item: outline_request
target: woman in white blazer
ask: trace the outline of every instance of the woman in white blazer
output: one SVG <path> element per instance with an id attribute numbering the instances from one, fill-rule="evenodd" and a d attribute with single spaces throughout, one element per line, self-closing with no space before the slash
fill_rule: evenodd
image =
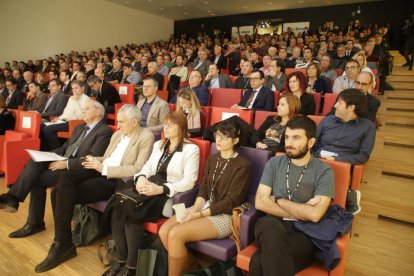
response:
<path id="1" fill-rule="evenodd" d="M 149 196 L 153 196 L 162 195 L 163 196 L 160 204 L 155 204 L 151 209 L 146 218 L 154 221 L 162 215 L 169 217 L 172 216 L 172 196 L 177 193 L 186 191 L 193 188 L 198 175 L 199 163 L 199 150 L 198 146 L 188 141 L 188 130 L 187 119 L 182 112 L 175 112 L 167 115 L 164 122 L 164 138 L 154 144 L 153 150 L 149 159 L 140 171 L 134 177 L 136 184 L 136 189 L 138 193 Z M 117 256 L 118 260 L 116 264 L 105 272 L 103 275 L 135 275 L 138 250 L 144 248 L 144 230 L 143 221 L 138 221 L 134 218 L 130 218 L 123 219 L 123 215 L 118 212 L 115 208 L 112 214 L 111 228 L 117 249 Z"/>

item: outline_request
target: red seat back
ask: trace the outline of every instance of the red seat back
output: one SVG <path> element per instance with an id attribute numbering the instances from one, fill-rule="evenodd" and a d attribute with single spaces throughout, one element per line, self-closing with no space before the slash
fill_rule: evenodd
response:
<path id="1" fill-rule="evenodd" d="M 200 156 L 199 169 L 198 178 L 196 183 L 200 184 L 202 180 L 203 177 L 205 164 L 207 159 L 210 154 L 210 142 L 208 141 L 197 139 L 193 139 L 191 138 L 190 140 L 199 147 L 200 151 Z"/>
<path id="2" fill-rule="evenodd" d="M 320 125 L 319 124 L 321 121 L 325 116 L 324 116 L 308 115 L 307 117 L 313 120 L 316 124 L 316 125 Z"/>
<path id="3" fill-rule="evenodd" d="M 17 115 L 17 121 L 18 123 L 15 129 L 15 131 L 16 131 L 28 134 L 30 138 L 39 138 L 40 129 L 41 117 L 40 113 L 31 112 L 25 111 L 19 111 Z"/>
<path id="4" fill-rule="evenodd" d="M 309 93 L 314 97 L 315 105 L 315 115 L 318 115 L 319 113 L 321 102 L 321 94 L 319 93 Z"/>
<path id="5" fill-rule="evenodd" d="M 322 111 L 322 115 L 327 115 L 335 104 L 338 95 L 334 93 L 325 93 L 324 98 L 324 102 Z"/>
<path id="6" fill-rule="evenodd" d="M 277 110 L 277 107 L 279 103 L 280 97 L 280 92 L 278 91 L 274 91 L 274 109 Z"/>
<path id="7" fill-rule="evenodd" d="M 241 119 L 245 121 L 250 125 L 252 124 L 253 120 L 253 111 L 251 110 L 232 109 L 228 108 L 216 107 L 212 107 L 211 113 L 212 113 L 210 121 L 209 126 L 213 125 L 223 120 L 231 117 L 235 115 L 240 117 Z"/>
<path id="8" fill-rule="evenodd" d="M 338 68 L 334 68 L 335 71 L 338 77 L 342 75 L 343 73 L 343 69 Z"/>
<path id="9" fill-rule="evenodd" d="M 254 123 L 254 127 L 256 130 L 259 129 L 259 128 L 269 115 L 274 115 L 272 116 L 277 115 L 277 112 L 264 111 L 256 111 L 255 114 Z"/>
<path id="10" fill-rule="evenodd" d="M 331 201 L 331 204 L 335 204 L 339 205 L 345 209 L 345 205 L 347 196 L 347 191 L 349 186 L 350 180 L 351 167 L 350 163 L 341 162 L 337 161 L 332 161 L 324 159 L 321 159 L 324 163 L 330 166 L 334 172 L 335 180 L 335 199 Z"/>
<path id="11" fill-rule="evenodd" d="M 242 89 L 224 88 L 211 88 L 210 91 L 211 96 L 210 99 L 211 99 L 210 104 L 213 107 L 223 107 L 228 108 L 235 104 L 238 104 L 242 98 Z"/>
<path id="12" fill-rule="evenodd" d="M 285 71 L 286 76 L 288 76 L 290 73 L 298 71 L 303 73 L 306 77 L 307 73 L 306 75 L 306 68 L 286 68 Z"/>
<path id="13" fill-rule="evenodd" d="M 204 126 L 202 126 L 204 129 L 208 127 L 211 119 L 211 114 L 212 110 L 211 107 L 207 106 L 201 106 L 201 110 L 203 111 L 205 118 L 205 122 Z"/>
<path id="14" fill-rule="evenodd" d="M 238 76 L 229 75 L 229 77 L 232 83 L 234 84 L 236 80 L 238 77 Z"/>
<path id="15" fill-rule="evenodd" d="M 134 97 L 135 89 L 135 85 L 133 84 L 113 84 L 113 85 L 117 90 L 118 92 L 122 103 L 129 103 L 134 104 L 135 102 Z"/>

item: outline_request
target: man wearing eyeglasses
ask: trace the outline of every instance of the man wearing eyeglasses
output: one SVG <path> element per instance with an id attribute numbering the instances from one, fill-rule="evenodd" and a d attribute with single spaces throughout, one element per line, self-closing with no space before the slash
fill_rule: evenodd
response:
<path id="1" fill-rule="evenodd" d="M 143 80 L 143 98 L 138 101 L 137 105 L 140 110 L 142 114 L 140 126 L 146 128 L 151 131 L 156 135 L 160 134 L 163 128 L 163 124 L 165 116 L 170 112 L 170 110 L 167 102 L 158 97 L 157 94 L 158 83 L 156 79 L 152 77 L 148 77 Z"/>
<path id="2" fill-rule="evenodd" d="M 374 96 L 371 93 L 374 88 L 374 76 L 370 73 L 365 71 L 361 71 L 358 75 L 355 82 L 355 88 L 359 89 L 366 97 L 367 101 L 367 106 L 365 114 L 361 116 L 366 118 L 373 122 L 375 122 L 378 110 L 381 104 L 381 102 Z M 335 115 L 335 107 L 332 107 L 331 111 L 326 115 Z"/>
<path id="3" fill-rule="evenodd" d="M 68 99 L 68 97 L 63 92 L 61 89 L 62 85 L 61 81 L 57 79 L 52 79 L 49 83 L 49 87 L 50 95 L 42 112 L 42 118 L 47 118 L 51 116 L 55 117 L 60 116 L 63 112 L 63 111 L 66 106 Z"/>
<path id="4" fill-rule="evenodd" d="M 346 63 L 345 68 L 345 75 L 338 77 L 335 81 L 332 89 L 333 93 L 337 94 L 348 88 L 355 88 L 355 84 L 354 83 L 358 74 L 360 71 L 360 66 L 357 60 L 351 59 Z"/>
<path id="5" fill-rule="evenodd" d="M 246 90 L 241 100 L 238 104 L 233 105 L 231 108 L 238 109 L 248 109 L 270 111 L 274 111 L 274 93 L 269 89 L 263 86 L 264 80 L 264 73 L 261 71 L 256 69 L 251 72 L 250 78 L 250 84 L 252 89 Z"/>

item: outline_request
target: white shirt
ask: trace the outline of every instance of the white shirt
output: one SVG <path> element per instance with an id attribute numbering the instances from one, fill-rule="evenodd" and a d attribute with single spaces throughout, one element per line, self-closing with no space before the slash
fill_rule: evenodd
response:
<path id="1" fill-rule="evenodd" d="M 210 81 L 210 85 L 209 88 L 220 88 L 219 84 L 219 80 L 217 75 L 216 77 L 211 79 Z"/>
<path id="2" fill-rule="evenodd" d="M 105 176 L 107 175 L 108 167 L 113 167 L 122 165 L 121 164 L 121 162 L 127 147 L 131 139 L 125 135 L 123 135 L 123 136 L 114 150 L 111 155 L 102 162 L 103 167 L 102 171 L 102 175 Z"/>
<path id="3" fill-rule="evenodd" d="M 67 121 L 72 120 L 78 120 L 82 119 L 82 109 L 89 98 L 86 94 L 82 94 L 79 99 L 76 100 L 73 95 L 70 97 L 64 110 L 61 116 L 58 117 L 59 120 Z"/>

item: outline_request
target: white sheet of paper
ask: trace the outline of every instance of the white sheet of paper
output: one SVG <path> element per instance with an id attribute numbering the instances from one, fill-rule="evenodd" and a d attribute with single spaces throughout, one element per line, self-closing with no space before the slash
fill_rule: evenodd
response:
<path id="1" fill-rule="evenodd" d="M 327 157 L 336 157 L 339 155 L 336 153 L 324 150 L 321 150 L 320 155 L 322 158 Z"/>
<path id="2" fill-rule="evenodd" d="M 239 116 L 239 115 L 238 113 L 224 112 L 222 114 L 222 120 L 225 120 L 233 116 Z"/>
<path id="3" fill-rule="evenodd" d="M 57 161 L 66 160 L 67 158 L 61 156 L 53 152 L 49 152 L 32 150 L 26 149 L 26 150 L 32 159 L 33 161 L 38 162 L 53 161 Z"/>
<path id="4" fill-rule="evenodd" d="M 46 122 L 44 123 L 46 126 L 59 124 L 66 123 L 66 122 L 62 120 L 58 120 L 55 122 Z"/>
<path id="5" fill-rule="evenodd" d="M 26 128 L 30 129 L 31 127 L 31 117 L 23 117 L 22 123 L 22 127 L 25 128 Z"/>
<path id="6" fill-rule="evenodd" d="M 120 86 L 119 89 L 119 94 L 122 95 L 126 95 L 127 93 L 127 87 L 125 86 Z"/>
<path id="7" fill-rule="evenodd" d="M 185 203 L 181 203 L 173 205 L 173 209 L 175 210 L 175 213 L 177 221 L 181 221 L 184 218 L 186 211 Z"/>

